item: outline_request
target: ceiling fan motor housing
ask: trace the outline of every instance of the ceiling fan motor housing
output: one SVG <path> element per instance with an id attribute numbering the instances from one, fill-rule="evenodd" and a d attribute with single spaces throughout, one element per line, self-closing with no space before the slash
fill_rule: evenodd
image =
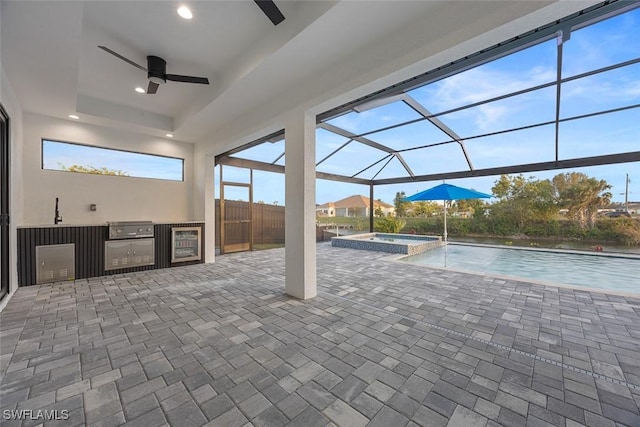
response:
<path id="1" fill-rule="evenodd" d="M 166 61 L 160 57 L 154 56 L 147 56 L 148 70 L 148 79 L 152 82 L 158 84 L 162 84 L 166 83 Z"/>

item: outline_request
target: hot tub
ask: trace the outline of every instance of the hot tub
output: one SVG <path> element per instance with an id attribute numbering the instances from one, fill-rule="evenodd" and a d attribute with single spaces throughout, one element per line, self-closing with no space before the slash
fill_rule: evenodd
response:
<path id="1" fill-rule="evenodd" d="M 368 233 L 349 236 L 339 237 L 332 237 L 331 242 L 332 246 L 337 247 L 385 252 L 399 254 L 414 255 L 419 254 L 444 245 L 441 238 L 436 236 L 424 236 L 408 234 Z"/>

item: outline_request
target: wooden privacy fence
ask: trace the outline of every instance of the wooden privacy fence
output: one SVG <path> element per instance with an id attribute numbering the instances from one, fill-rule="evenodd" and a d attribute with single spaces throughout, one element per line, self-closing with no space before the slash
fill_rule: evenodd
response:
<path id="1" fill-rule="evenodd" d="M 285 214 L 285 207 L 260 203 L 253 203 L 253 239 L 254 245 L 284 245 L 285 241 L 285 230 L 284 226 Z M 225 218 L 229 220 L 249 218 L 249 202 L 241 201 L 225 200 Z M 215 203 L 216 226 L 215 239 L 216 247 L 220 247 L 220 200 L 216 198 Z M 241 235 L 235 235 L 234 227 L 231 227 L 226 230 L 226 239 L 228 243 L 243 240 L 248 238 L 241 230 L 237 230 Z"/>
<path id="2" fill-rule="evenodd" d="M 285 245 L 285 207 L 260 203 L 253 203 L 253 231 L 254 245 Z M 227 220 L 249 218 L 249 202 L 227 200 L 225 203 L 226 216 Z M 248 238 L 243 230 L 230 227 L 227 230 L 227 243 L 232 242 L 248 241 Z M 216 198 L 215 203 L 216 226 L 215 224 L 215 242 L 216 248 L 220 248 L 220 200 Z M 316 242 L 330 241 L 331 237 L 336 234 L 316 226 Z"/>

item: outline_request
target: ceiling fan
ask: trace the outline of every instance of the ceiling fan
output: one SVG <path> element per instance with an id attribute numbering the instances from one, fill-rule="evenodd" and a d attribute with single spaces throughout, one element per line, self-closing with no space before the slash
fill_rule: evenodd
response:
<path id="1" fill-rule="evenodd" d="M 271 20 L 274 25 L 277 25 L 285 19 L 284 16 L 276 5 L 273 0 L 253 0 L 260 8 L 267 17 Z"/>
<path id="2" fill-rule="evenodd" d="M 169 74 L 166 73 L 166 61 L 160 57 L 154 56 L 147 56 L 147 68 L 140 65 L 110 49 L 104 46 L 98 46 L 99 48 L 112 55 L 132 65 L 137 68 L 147 72 L 147 75 L 149 82 L 146 94 L 155 94 L 160 84 L 164 84 L 167 81 L 201 84 L 209 84 L 209 80 L 204 77 L 187 76 L 183 75 Z"/>

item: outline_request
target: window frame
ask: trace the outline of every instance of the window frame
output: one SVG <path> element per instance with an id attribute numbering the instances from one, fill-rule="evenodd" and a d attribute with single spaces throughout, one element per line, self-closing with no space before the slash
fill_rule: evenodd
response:
<path id="1" fill-rule="evenodd" d="M 175 182 L 185 182 L 185 159 L 180 157 L 170 156 L 123 149 L 107 147 L 95 145 L 48 138 L 41 138 L 40 151 L 40 167 L 42 171 L 67 172 L 92 175 L 98 175 L 127 178 L 148 179 Z M 100 150 L 104 150 L 149 156 L 166 159 L 181 160 L 181 179 L 173 179 L 153 177 L 148 177 L 125 175 L 119 175 L 95 174 L 87 172 L 67 171 L 60 169 L 56 169 L 46 168 L 44 164 L 44 143 L 47 142 L 92 148 Z"/>

